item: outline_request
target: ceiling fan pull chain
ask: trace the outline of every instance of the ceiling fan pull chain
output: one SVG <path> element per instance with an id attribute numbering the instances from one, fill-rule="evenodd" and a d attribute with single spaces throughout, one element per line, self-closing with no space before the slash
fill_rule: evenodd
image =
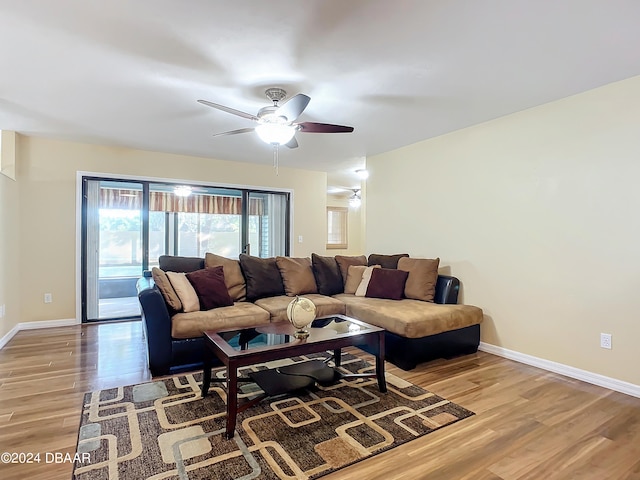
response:
<path id="1" fill-rule="evenodd" d="M 279 174 L 279 151 L 278 144 L 273 144 L 274 151 L 273 162 L 273 166 L 275 170 L 277 177 Z"/>

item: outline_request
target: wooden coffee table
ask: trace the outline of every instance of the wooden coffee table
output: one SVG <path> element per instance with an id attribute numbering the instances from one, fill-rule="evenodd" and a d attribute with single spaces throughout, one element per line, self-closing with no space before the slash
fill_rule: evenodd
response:
<path id="1" fill-rule="evenodd" d="M 217 357 L 226 367 L 226 378 L 213 380 L 227 383 L 227 407 L 226 438 L 233 438 L 236 423 L 237 413 L 262 400 L 263 396 L 245 403 L 238 407 L 238 381 L 254 381 L 247 377 L 238 377 L 238 368 L 266 362 L 326 351 L 333 351 L 332 359 L 336 367 L 340 367 L 341 357 L 341 349 L 349 346 L 368 345 L 375 354 L 376 362 L 376 372 L 371 373 L 343 375 L 343 378 L 366 377 L 377 377 L 379 392 L 386 392 L 386 384 L 384 372 L 384 330 L 380 328 L 343 315 L 334 315 L 320 318 L 313 322 L 309 337 L 305 339 L 295 339 L 294 334 L 295 328 L 288 322 L 280 322 L 253 328 L 219 331 L 208 331 L 204 333 L 206 347 L 205 352 L 202 391 L 202 398 L 207 395 L 212 380 L 211 374 L 213 356 Z"/>

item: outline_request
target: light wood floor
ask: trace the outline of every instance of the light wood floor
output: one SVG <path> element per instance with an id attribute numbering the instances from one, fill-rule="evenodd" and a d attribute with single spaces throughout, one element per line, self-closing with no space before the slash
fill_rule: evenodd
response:
<path id="1" fill-rule="evenodd" d="M 474 355 L 424 364 L 408 373 L 387 364 L 389 371 L 474 411 L 475 416 L 328 476 L 325 480 L 428 479 L 460 480 L 591 479 L 640 479 L 640 399 L 631 397 L 480 352 Z M 87 391 L 147 381 L 151 378 L 146 369 L 144 343 L 140 322 L 20 331 L 0 352 L 0 452 L 27 452 L 40 453 L 53 452 L 74 453 L 83 395 Z M 42 464 L 0 464 L 0 479 L 70 479 L 72 464 Z"/>

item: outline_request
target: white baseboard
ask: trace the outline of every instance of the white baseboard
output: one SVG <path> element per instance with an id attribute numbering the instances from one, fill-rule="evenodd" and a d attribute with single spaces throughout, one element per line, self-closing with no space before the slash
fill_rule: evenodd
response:
<path id="1" fill-rule="evenodd" d="M 71 319 L 48 320 L 42 321 L 24 322 L 20 322 L 14 326 L 11 330 L 0 339 L 0 350 L 21 330 L 25 330 L 60 327 L 77 325 L 81 323 L 77 319 L 73 318 Z"/>
<path id="2" fill-rule="evenodd" d="M 0 339 L 0 349 L 2 349 L 17 333 L 20 329 L 19 330 L 19 325 L 15 325 L 14 327 L 1 338 Z"/>
<path id="3" fill-rule="evenodd" d="M 640 385 L 637 385 L 566 365 L 544 359 L 493 345 L 488 343 L 480 342 L 479 350 L 512 360 L 539 368 L 575 379 L 606 388 L 629 395 L 640 398 Z"/>

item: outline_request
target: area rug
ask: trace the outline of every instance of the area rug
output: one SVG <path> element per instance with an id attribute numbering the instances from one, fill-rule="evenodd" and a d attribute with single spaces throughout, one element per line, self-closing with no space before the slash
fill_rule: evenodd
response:
<path id="1" fill-rule="evenodd" d="M 97 391 L 85 395 L 73 477 L 78 480 L 111 479 L 218 479 L 222 480 L 277 479 L 314 479 L 397 446 L 473 415 L 470 411 L 387 372 L 388 393 L 379 393 L 375 379 L 340 380 L 337 384 L 327 387 L 318 386 L 292 394 L 265 400 L 239 414 L 235 437 L 229 441 L 224 438 L 226 392 L 222 383 L 213 385 L 205 400 L 200 395 L 202 373 L 192 373 L 142 384 Z M 343 355 L 342 370 L 346 373 L 369 373 L 375 367 L 352 355 Z M 261 392 L 255 384 L 245 383 L 240 398 L 250 399 Z M 267 364 L 271 367 L 317 358 L 313 355 Z M 213 375 L 222 377 L 224 370 L 214 370 Z M 264 369 L 266 365 L 255 365 L 252 370 Z"/>

